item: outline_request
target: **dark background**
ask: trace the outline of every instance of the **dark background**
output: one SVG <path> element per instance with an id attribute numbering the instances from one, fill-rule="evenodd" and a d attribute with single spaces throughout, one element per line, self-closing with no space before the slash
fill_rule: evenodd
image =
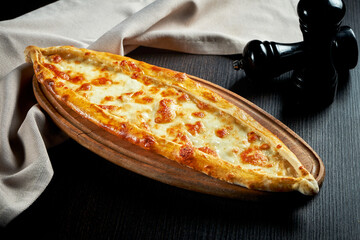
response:
<path id="1" fill-rule="evenodd" d="M 188 73 L 210 81 L 229 89 L 253 102 L 280 120 L 303 138 L 323 159 L 326 170 L 326 177 L 319 194 L 309 201 L 299 203 L 285 202 L 278 204 L 267 202 L 247 202 L 220 198 L 197 193 L 169 186 L 133 173 L 116 166 L 87 150 L 72 140 L 68 141 L 48 150 L 54 170 L 54 177 L 45 191 L 33 204 L 6 227 L 0 229 L 0 239 L 16 239 L 23 235 L 37 239 L 345 239 L 360 239 L 360 157 L 359 127 L 360 123 L 360 65 L 341 77 L 337 97 L 332 105 L 316 112 L 296 114 L 286 111 L 282 94 L 285 90 L 283 83 L 290 75 L 285 73 L 276 83 L 266 84 L 255 83 L 247 79 L 242 71 L 233 71 L 232 66 L 233 56 L 217 56 L 193 55 L 140 47 L 128 56 L 157 65 Z M 11 19 L 52 1 L 28 1 L 20 5 L 10 2 L 10 7 L 2 8 L 1 20 Z M 346 0 L 347 12 L 342 24 L 351 26 L 356 34 L 360 35 L 360 2 L 356 0 Z"/>
<path id="2" fill-rule="evenodd" d="M 9 20 L 27 13 L 34 10 L 51 3 L 55 2 L 55 0 L 34 0 L 30 1 L 12 1 L 2 2 L 0 10 L 0 21 L 7 20 Z"/>

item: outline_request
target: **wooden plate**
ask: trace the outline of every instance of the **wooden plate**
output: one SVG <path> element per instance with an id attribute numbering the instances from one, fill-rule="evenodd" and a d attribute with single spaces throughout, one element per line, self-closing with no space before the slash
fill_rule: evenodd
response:
<path id="1" fill-rule="evenodd" d="M 39 84 L 35 76 L 33 77 L 33 86 L 35 97 L 40 105 L 49 115 L 58 127 L 59 127 L 72 138 L 85 147 L 104 158 L 124 168 L 155 180 L 181 188 L 216 196 L 246 200 L 266 200 L 277 199 L 280 195 L 283 199 L 284 194 L 288 197 L 299 193 L 274 193 L 254 190 L 250 190 L 246 188 L 218 180 L 179 164 L 162 156 L 143 149 L 119 138 L 111 134 L 82 117 L 56 99 L 43 85 Z M 321 159 L 305 141 L 278 120 L 247 100 L 226 89 L 202 79 L 192 76 L 189 77 L 215 92 L 242 109 L 280 138 L 296 155 L 303 164 L 321 185 L 324 179 L 325 173 L 324 165 Z"/>

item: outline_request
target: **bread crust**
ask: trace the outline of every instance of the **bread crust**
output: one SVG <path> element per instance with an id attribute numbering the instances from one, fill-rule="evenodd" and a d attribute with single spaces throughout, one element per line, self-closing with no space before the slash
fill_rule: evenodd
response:
<path id="1" fill-rule="evenodd" d="M 28 46 L 25 51 L 26 61 L 33 63 L 35 75 L 38 81 L 48 89 L 52 95 L 88 120 L 117 136 L 150 151 L 155 152 L 179 163 L 218 179 L 252 189 L 277 192 L 298 191 L 306 195 L 313 195 L 319 192 L 319 186 L 315 179 L 305 168 L 293 153 L 288 149 L 284 143 L 245 112 L 215 93 L 189 78 L 186 74 L 155 66 L 126 57 L 104 52 L 99 52 L 67 46 L 41 48 L 34 46 Z M 100 67 L 107 66 L 116 71 L 129 75 L 133 74 L 135 68 L 137 73 L 157 80 L 161 84 L 181 90 L 195 100 L 222 111 L 232 116 L 238 121 L 252 129 L 260 137 L 273 146 L 282 146 L 277 149 L 278 154 L 290 164 L 296 172 L 295 176 L 278 176 L 274 174 L 264 173 L 245 168 L 239 165 L 234 165 L 215 156 L 206 153 L 190 145 L 176 143 L 167 139 L 140 128 L 125 118 L 113 115 L 77 94 L 73 90 L 64 88 L 56 84 L 57 76 L 44 65 L 44 57 L 56 54 L 68 58 L 74 58 L 85 61 Z M 121 64 L 125 62 L 132 64 Z"/>

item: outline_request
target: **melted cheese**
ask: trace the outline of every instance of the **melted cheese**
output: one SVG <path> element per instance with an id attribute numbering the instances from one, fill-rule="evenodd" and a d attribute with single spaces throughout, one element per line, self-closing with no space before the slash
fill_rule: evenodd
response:
<path id="1" fill-rule="evenodd" d="M 240 165 L 245 168 L 272 173 L 281 176 L 288 174 L 286 169 L 280 161 L 276 161 L 277 156 L 276 149 L 271 148 L 259 137 L 250 133 L 247 127 L 242 125 L 231 116 L 219 110 L 203 106 L 180 90 L 160 84 L 156 79 L 150 79 L 146 84 L 140 80 L 110 68 L 102 69 L 97 65 L 91 64 L 91 61 L 79 63 L 76 59 L 61 59 L 61 61 L 54 61 L 54 56 L 46 56 L 45 63 L 56 67 L 51 69 L 62 73 L 58 81 L 87 99 L 87 100 L 114 115 L 123 117 L 140 128 L 145 129 L 153 134 L 174 142 L 181 144 L 187 143 L 205 153 L 213 155 L 236 166 Z"/>

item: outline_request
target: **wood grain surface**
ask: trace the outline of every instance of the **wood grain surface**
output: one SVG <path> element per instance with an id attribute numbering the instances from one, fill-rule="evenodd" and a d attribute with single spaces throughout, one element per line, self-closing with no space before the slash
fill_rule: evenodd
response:
<path id="1" fill-rule="evenodd" d="M 317 112 L 307 113 L 299 113 L 287 110 L 283 95 L 286 90 L 283 84 L 290 75 L 286 74 L 270 84 L 255 83 L 246 78 L 242 71 L 233 71 L 232 64 L 233 56 L 209 56 L 185 54 L 141 47 L 129 54 L 130 57 L 157 65 L 188 73 L 219 85 L 249 100 L 282 122 L 301 137 L 316 151 L 323 161 L 326 168 L 326 175 L 319 194 L 309 201 L 299 201 L 292 199 L 290 203 L 274 203 L 243 201 L 218 197 L 177 188 L 148 178 L 114 165 L 88 150 L 71 139 L 48 150 L 55 176 L 45 191 L 31 206 L 4 229 L 0 229 L 0 239 L 18 239 L 25 234 L 27 238 L 42 239 L 220 239 L 249 239 L 358 240 L 360 235 L 360 111 L 360 64 L 348 74 L 342 72 L 336 99 L 332 105 Z M 352 26 L 356 35 L 360 37 L 360 0 L 345 0 L 347 11 L 342 24 Z M 49 120 L 47 127 L 53 129 L 53 122 Z"/>

